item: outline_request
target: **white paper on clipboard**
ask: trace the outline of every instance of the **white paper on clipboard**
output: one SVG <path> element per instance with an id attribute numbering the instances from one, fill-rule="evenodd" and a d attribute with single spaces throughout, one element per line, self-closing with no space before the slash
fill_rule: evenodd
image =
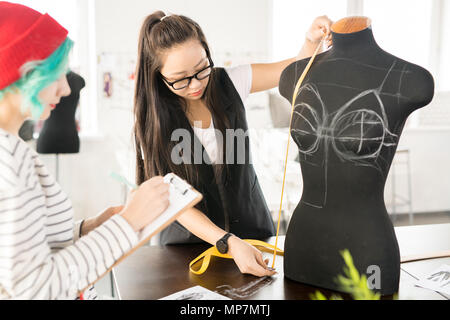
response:
<path id="1" fill-rule="evenodd" d="M 173 220 L 173 217 L 177 214 L 190 203 L 197 199 L 200 194 L 194 190 L 191 185 L 186 182 L 174 174 L 170 173 L 164 176 L 164 182 L 169 184 L 169 207 L 159 216 L 150 224 L 143 229 L 139 234 L 139 242 L 147 238 L 163 227 L 169 221 Z"/>

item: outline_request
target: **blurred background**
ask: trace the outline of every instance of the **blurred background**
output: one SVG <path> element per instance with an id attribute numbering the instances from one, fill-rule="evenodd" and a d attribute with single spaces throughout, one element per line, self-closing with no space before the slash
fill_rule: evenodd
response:
<path id="1" fill-rule="evenodd" d="M 80 138 L 80 152 L 72 154 L 44 154 L 42 158 L 72 200 L 77 220 L 95 215 L 106 207 L 123 203 L 128 190 L 109 177 L 112 170 L 125 175 L 130 181 L 134 181 L 134 149 L 132 136 L 134 71 L 137 53 L 137 40 L 140 27 L 145 17 L 157 10 L 186 15 L 199 23 L 207 37 L 216 66 L 235 66 L 243 63 L 272 62 L 296 56 L 302 45 L 306 31 L 316 16 L 326 15 L 335 21 L 347 16 L 362 15 L 371 17 L 374 37 L 383 49 L 405 60 L 423 66 L 433 74 L 436 87 L 434 99 L 430 105 L 413 113 L 406 124 L 385 190 L 386 205 L 395 225 L 450 222 L 450 36 L 450 1 L 438 0 L 232 0 L 223 1 L 212 0 L 31 0 L 15 1 L 50 14 L 69 30 L 69 35 L 75 44 L 71 59 L 71 69 L 83 77 L 87 86 L 81 91 L 79 104 L 75 115 Z M 254 164 L 266 199 L 276 221 L 280 202 L 284 160 L 288 135 L 290 105 L 274 90 L 251 95 L 245 102 L 250 131 Z M 301 195 L 302 181 L 295 143 L 291 140 L 282 219 L 282 234 Z M 43 123 L 34 123 L 22 134 L 31 144 L 35 143 Z"/>

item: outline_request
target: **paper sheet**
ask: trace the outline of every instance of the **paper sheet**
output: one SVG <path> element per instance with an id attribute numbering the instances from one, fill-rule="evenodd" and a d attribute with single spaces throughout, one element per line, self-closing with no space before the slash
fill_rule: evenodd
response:
<path id="1" fill-rule="evenodd" d="M 441 265 L 441 266 L 425 276 L 416 283 L 416 286 L 418 286 L 435 291 L 450 295 L 450 265 Z"/>
<path id="2" fill-rule="evenodd" d="M 168 296 L 164 297 L 158 300 L 232 300 L 227 297 L 207 289 L 201 286 L 195 286 L 190 288 L 180 291 Z"/>

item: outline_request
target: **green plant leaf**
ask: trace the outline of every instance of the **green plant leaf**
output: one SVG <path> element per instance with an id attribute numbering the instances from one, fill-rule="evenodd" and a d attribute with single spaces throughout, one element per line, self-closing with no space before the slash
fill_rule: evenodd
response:
<path id="1" fill-rule="evenodd" d="M 365 275 L 360 276 L 359 272 L 356 268 L 353 262 L 353 259 L 348 249 L 344 250 L 340 251 L 341 255 L 343 258 L 346 266 L 344 268 L 344 273 L 346 277 L 339 275 L 337 278 L 338 283 L 340 284 L 341 290 L 350 293 L 355 300 L 380 300 L 380 294 L 375 293 L 367 287 L 367 279 Z"/>
<path id="2" fill-rule="evenodd" d="M 380 300 L 382 294 L 374 292 L 368 287 L 367 283 L 367 279 L 366 275 L 360 275 L 353 262 L 353 259 L 348 249 L 344 249 L 346 250 L 339 251 L 345 263 L 343 270 L 345 275 L 337 275 L 336 280 L 339 285 L 341 290 L 350 294 L 354 300 Z M 315 294 L 310 295 L 310 298 L 314 300 L 326 300 L 328 299 L 320 292 L 316 290 Z M 336 295 L 332 295 L 329 300 L 343 300 L 341 296 Z M 398 299 L 397 293 L 394 297 L 394 301 Z"/>
<path id="3" fill-rule="evenodd" d="M 310 295 L 310 299 L 313 300 L 327 300 L 327 299 L 320 291 L 316 291 L 315 293 Z"/>

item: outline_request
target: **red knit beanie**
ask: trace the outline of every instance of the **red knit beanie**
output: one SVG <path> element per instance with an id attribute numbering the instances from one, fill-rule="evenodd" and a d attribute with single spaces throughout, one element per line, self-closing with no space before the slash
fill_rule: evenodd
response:
<path id="1" fill-rule="evenodd" d="M 68 31 L 47 14 L 44 15 L 28 7 L 22 5 L 0 1 L 0 91 L 21 78 L 20 70 L 21 66 L 28 62 L 36 60 L 43 60 L 50 56 L 66 39 Z"/>

